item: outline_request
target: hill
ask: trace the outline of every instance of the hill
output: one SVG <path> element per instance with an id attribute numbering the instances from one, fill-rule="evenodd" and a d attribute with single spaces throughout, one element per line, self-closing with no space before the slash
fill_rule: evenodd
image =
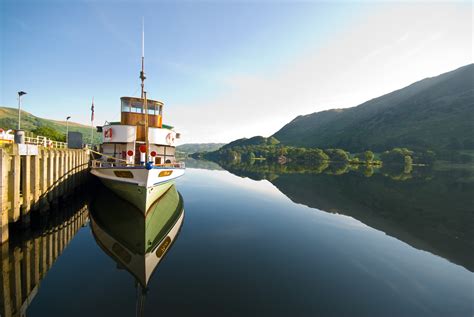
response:
<path id="1" fill-rule="evenodd" d="M 241 147 L 248 146 L 270 145 L 274 145 L 280 143 L 276 138 L 272 137 L 267 138 L 260 136 L 254 136 L 256 137 L 248 138 L 243 138 L 235 140 L 223 146 L 222 149 L 228 149 L 239 146 Z"/>
<path id="2" fill-rule="evenodd" d="M 66 121 L 60 121 L 41 118 L 35 116 L 23 110 L 21 112 L 21 128 L 28 132 L 40 127 L 49 127 L 62 133 L 66 134 Z M 16 129 L 18 124 L 18 109 L 6 107 L 0 107 L 0 128 L 6 129 Z M 84 143 L 90 143 L 91 128 L 89 126 L 69 121 L 68 125 L 69 127 L 69 131 L 80 132 L 83 134 Z M 100 134 L 94 131 L 94 142 L 96 143 L 100 142 Z"/>
<path id="3" fill-rule="evenodd" d="M 341 148 L 354 152 L 358 152 L 368 149 L 379 152 L 396 147 L 407 147 L 411 149 L 430 149 L 440 152 L 448 150 L 474 149 L 474 141 L 472 137 L 474 117 L 474 63 L 435 77 L 425 79 L 401 89 L 366 102 L 358 106 L 344 109 L 334 109 L 297 117 L 286 125 L 272 136 L 285 145 L 325 148 Z"/>
<path id="4" fill-rule="evenodd" d="M 177 146 L 177 150 L 188 154 L 192 154 L 198 152 L 208 152 L 215 151 L 222 147 L 225 143 L 186 143 L 188 144 L 184 144 Z"/>

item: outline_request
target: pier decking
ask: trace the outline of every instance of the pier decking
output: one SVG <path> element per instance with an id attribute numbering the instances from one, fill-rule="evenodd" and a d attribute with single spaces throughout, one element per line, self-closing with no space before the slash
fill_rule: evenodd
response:
<path id="1" fill-rule="evenodd" d="M 28 226 L 30 219 L 30 212 L 34 210 L 45 211 L 49 209 L 50 204 L 55 204 L 60 198 L 64 198 L 70 194 L 74 188 L 83 183 L 88 175 L 89 150 L 80 149 L 63 149 L 43 147 L 34 145 L 16 144 L 10 144 L 0 147 L 0 243 L 7 241 L 9 237 L 8 232 L 8 224 L 20 221 L 24 226 Z"/>

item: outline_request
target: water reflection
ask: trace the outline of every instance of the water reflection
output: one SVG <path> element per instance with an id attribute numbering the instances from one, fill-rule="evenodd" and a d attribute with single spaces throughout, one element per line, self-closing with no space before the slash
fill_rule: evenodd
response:
<path id="1" fill-rule="evenodd" d="M 101 191 L 93 202 L 91 210 L 91 227 L 94 238 L 103 251 L 115 261 L 119 269 L 125 269 L 135 278 L 137 291 L 137 316 L 143 315 L 145 300 L 148 289 L 148 284 L 153 273 L 179 234 L 184 218 L 183 198 L 177 191 L 174 184 L 152 204 L 145 217 L 138 208 L 117 196 L 105 188 L 101 188 Z"/>
<path id="2" fill-rule="evenodd" d="M 394 167 L 388 166 L 377 169 L 363 165 L 355 167 L 350 165 L 312 166 L 268 164 L 239 164 L 223 165 L 227 170 L 236 175 L 257 180 L 265 179 L 269 181 L 294 202 L 324 211 L 348 215 L 372 227 L 382 231 L 417 248 L 439 255 L 474 272 L 474 229 L 472 225 L 474 221 L 474 199 L 472 195 L 474 191 L 474 172 L 470 169 L 433 170 L 429 168 L 418 167 L 408 171 L 403 167 Z"/>
<path id="3" fill-rule="evenodd" d="M 71 201 L 66 205 L 49 211 L 48 215 L 33 214 L 31 230 L 12 230 L 9 242 L 1 244 L 1 270 L 0 275 L 1 295 L 0 316 L 25 316 L 27 309 L 38 293 L 40 283 L 72 240 L 80 228 L 88 222 L 88 209 L 87 200 L 82 199 Z"/>

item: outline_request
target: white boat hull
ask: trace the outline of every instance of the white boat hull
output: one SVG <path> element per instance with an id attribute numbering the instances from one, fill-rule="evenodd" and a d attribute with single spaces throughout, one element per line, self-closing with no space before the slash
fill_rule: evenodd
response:
<path id="1" fill-rule="evenodd" d="M 133 167 L 132 168 L 122 167 L 93 167 L 90 172 L 99 178 L 104 185 L 116 193 L 116 194 L 130 202 L 138 208 L 146 215 L 148 210 L 152 203 L 167 191 L 173 183 L 173 180 L 183 175 L 186 169 L 182 168 L 154 168 L 150 169 Z"/>

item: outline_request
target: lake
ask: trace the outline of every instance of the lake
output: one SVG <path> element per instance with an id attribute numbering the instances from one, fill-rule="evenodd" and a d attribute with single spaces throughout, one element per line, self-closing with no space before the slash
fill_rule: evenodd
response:
<path id="1" fill-rule="evenodd" d="M 127 220 L 127 205 L 119 198 L 106 191 L 99 183 L 92 181 L 88 189 L 47 217 L 34 217 L 31 231 L 15 231 L 9 243 L 2 245 L 2 311 L 5 315 L 52 316 L 134 316 L 137 312 L 146 316 L 164 315 L 169 316 L 472 316 L 474 312 L 474 266 L 473 211 L 474 173 L 465 170 L 415 171 L 408 177 L 395 177 L 388 174 L 347 171 L 343 173 L 316 173 L 276 169 L 228 167 L 229 172 L 212 163 L 191 162 L 184 176 L 177 181 L 167 207 L 178 212 L 172 225 L 175 233 L 168 242 L 156 267 L 145 267 L 150 275 L 143 287 L 140 274 L 126 264 L 135 260 L 116 246 L 107 249 L 107 235 L 98 229 L 104 227 L 109 235 L 119 234 L 124 246 L 148 225 L 139 219 Z M 184 215 L 182 223 L 175 219 Z"/>

